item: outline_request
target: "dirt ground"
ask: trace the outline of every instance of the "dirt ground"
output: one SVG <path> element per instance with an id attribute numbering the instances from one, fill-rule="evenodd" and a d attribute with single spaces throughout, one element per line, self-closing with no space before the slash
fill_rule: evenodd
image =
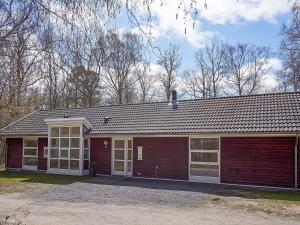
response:
<path id="1" fill-rule="evenodd" d="M 91 224 L 120 225 L 124 224 L 149 225 L 161 224 L 188 225 L 199 224 L 203 225 L 218 224 L 224 225 L 229 224 L 268 224 L 272 225 L 291 224 L 300 224 L 300 206 L 280 204 L 272 205 L 267 204 L 262 200 L 232 196 L 224 189 L 220 192 L 221 186 L 214 186 L 197 184 L 142 180 L 136 179 L 127 180 L 111 178 L 98 178 L 90 182 L 81 182 L 65 185 L 35 184 L 25 184 L 27 191 L 20 193 L 0 193 L 0 224 L 19 225 L 23 224 L 30 225 Z"/>

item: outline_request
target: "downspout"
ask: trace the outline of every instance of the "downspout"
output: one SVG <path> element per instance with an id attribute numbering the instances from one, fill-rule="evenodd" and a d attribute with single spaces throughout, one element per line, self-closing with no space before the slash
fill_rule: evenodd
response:
<path id="1" fill-rule="evenodd" d="M 294 165 L 295 171 L 295 191 L 298 191 L 298 134 L 296 134 L 295 147 L 294 151 L 295 159 L 295 167 Z"/>

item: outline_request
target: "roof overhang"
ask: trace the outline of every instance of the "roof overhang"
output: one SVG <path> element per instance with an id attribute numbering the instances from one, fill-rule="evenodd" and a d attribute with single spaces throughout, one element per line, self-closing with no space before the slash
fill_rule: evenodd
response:
<path id="1" fill-rule="evenodd" d="M 72 126 L 83 125 L 90 129 L 92 128 L 92 126 L 88 120 L 84 117 L 79 117 L 75 118 L 64 118 L 46 119 L 44 120 L 48 126 Z"/>

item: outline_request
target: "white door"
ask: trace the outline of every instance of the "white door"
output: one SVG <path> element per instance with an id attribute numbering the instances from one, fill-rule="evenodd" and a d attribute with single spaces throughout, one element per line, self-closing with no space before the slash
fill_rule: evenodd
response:
<path id="1" fill-rule="evenodd" d="M 133 145 L 132 138 L 114 138 L 113 140 L 113 144 L 112 165 L 112 170 L 114 175 L 132 176 L 132 163 Z"/>

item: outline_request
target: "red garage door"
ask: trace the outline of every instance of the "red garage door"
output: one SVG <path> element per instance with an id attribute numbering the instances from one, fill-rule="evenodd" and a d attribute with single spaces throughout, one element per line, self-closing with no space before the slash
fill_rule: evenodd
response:
<path id="1" fill-rule="evenodd" d="M 295 137 L 221 137 L 221 182 L 230 183 L 273 186 L 286 187 L 294 187 L 294 149 Z"/>

